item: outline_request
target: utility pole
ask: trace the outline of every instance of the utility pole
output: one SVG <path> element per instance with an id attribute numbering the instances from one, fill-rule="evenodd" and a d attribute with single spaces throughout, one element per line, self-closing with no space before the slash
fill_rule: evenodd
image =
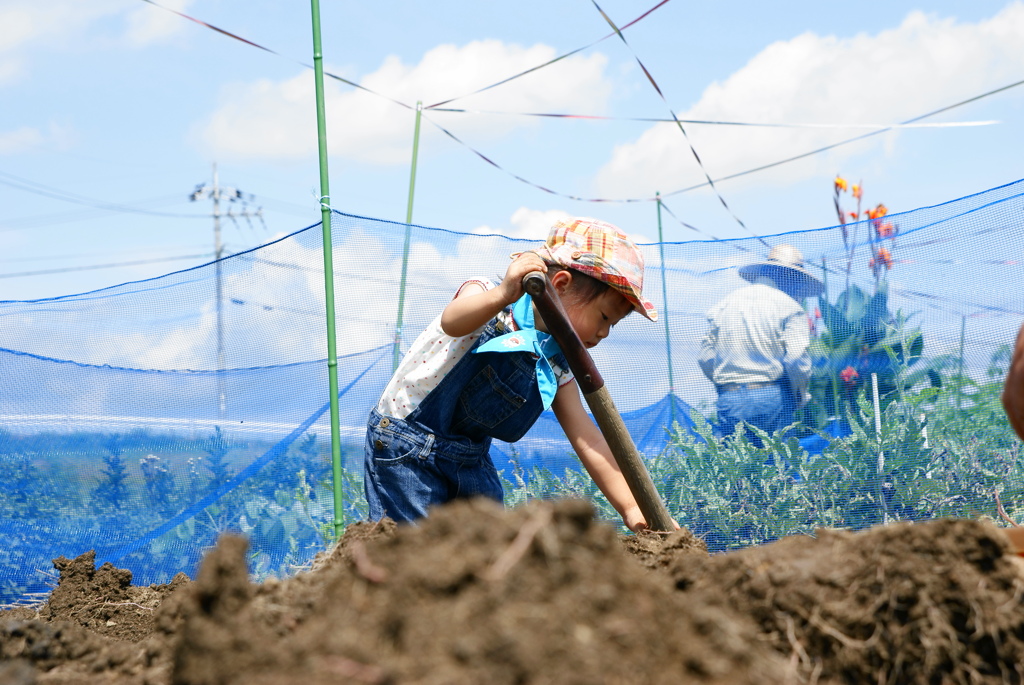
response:
<path id="1" fill-rule="evenodd" d="M 215 252 L 216 346 L 219 418 L 223 419 L 225 415 L 226 403 L 224 384 L 225 359 L 224 342 L 222 282 L 222 268 L 223 246 L 221 235 L 221 217 L 225 216 L 233 221 L 240 217 L 249 221 L 254 217 L 262 220 L 262 207 L 250 212 L 246 206 L 246 194 L 236 188 L 220 187 L 216 162 L 212 164 L 213 174 L 212 187 L 204 183 L 198 184 L 190 196 L 190 201 L 211 198 L 213 206 L 213 212 Z M 230 203 L 242 202 L 241 212 L 234 212 L 229 208 L 226 214 L 221 215 L 220 204 L 222 199 Z M 255 197 L 250 194 L 247 201 L 252 201 Z"/>

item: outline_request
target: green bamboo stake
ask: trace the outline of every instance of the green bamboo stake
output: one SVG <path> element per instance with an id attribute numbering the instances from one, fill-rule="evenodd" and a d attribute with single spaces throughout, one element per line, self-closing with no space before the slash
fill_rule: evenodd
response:
<path id="1" fill-rule="evenodd" d="M 674 414 L 674 403 L 675 399 L 670 332 L 667 313 L 668 305 L 665 262 L 660 191 L 656 193 L 657 214 L 658 226 L 658 237 L 661 265 L 661 275 L 663 295 L 663 310 L 661 314 L 664 322 L 667 359 L 667 368 L 669 384 L 669 425 L 670 429 L 675 423 Z"/>
<path id="2" fill-rule="evenodd" d="M 840 405 L 842 401 L 839 389 L 838 368 L 829 370 L 829 385 L 832 391 L 833 407 L 833 412 L 835 416 L 830 418 L 835 418 L 840 420 L 846 416 L 845 407 Z M 825 304 L 830 304 L 828 284 L 828 272 L 826 258 L 823 254 L 822 258 L 823 284 L 823 297 Z M 833 336 L 834 342 L 834 335 L 831 330 L 828 335 Z M 835 346 L 833 342 L 833 351 Z"/>
<path id="3" fill-rule="evenodd" d="M 418 154 L 422 108 L 422 101 L 417 101 L 416 111 L 409 191 L 407 208 L 400 287 L 393 352 L 393 372 L 397 370 L 401 357 L 401 346 L 403 327 L 404 301 L 406 285 L 409 253 L 411 237 L 411 224 L 413 213 L 413 206 Z"/>
<path id="4" fill-rule="evenodd" d="M 963 396 L 964 386 L 964 349 L 965 341 L 966 315 L 962 315 L 961 329 L 960 333 L 959 350 L 959 380 L 957 394 L 957 401 L 956 405 L 957 411 L 957 416 L 960 423 L 963 421 L 961 411 L 961 401 Z"/>
<path id="5" fill-rule="evenodd" d="M 342 514 L 344 506 L 342 486 L 342 469 L 340 443 L 340 424 L 338 406 L 338 392 L 336 331 L 334 297 L 331 217 L 326 130 L 319 0 L 311 0 L 318 139 L 319 165 L 321 199 L 325 296 L 327 323 L 328 370 L 329 385 L 334 516 L 333 521 L 335 539 L 340 537 L 343 526 Z"/>

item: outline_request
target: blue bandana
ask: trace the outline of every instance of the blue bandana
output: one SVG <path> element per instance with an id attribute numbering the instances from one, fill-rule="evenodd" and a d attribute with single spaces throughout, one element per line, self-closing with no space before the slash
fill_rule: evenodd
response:
<path id="1" fill-rule="evenodd" d="M 530 352 L 536 356 L 536 375 L 544 409 L 549 408 L 558 389 L 556 376 L 548 358 L 561 353 L 557 343 L 550 334 L 536 330 L 531 295 L 525 294 L 513 306 L 512 311 L 513 317 L 521 330 L 497 336 L 475 348 L 472 352 Z"/>

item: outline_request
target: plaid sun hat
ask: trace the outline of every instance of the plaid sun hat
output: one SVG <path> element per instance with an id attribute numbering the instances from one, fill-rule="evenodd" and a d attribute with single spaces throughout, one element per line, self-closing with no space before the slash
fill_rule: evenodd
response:
<path id="1" fill-rule="evenodd" d="M 546 242 L 542 247 L 532 250 L 543 259 L 561 266 L 579 271 L 606 283 L 620 293 L 644 316 L 650 320 L 657 321 L 658 315 L 653 304 L 642 296 L 644 265 L 643 257 L 637 246 L 618 228 L 612 224 L 589 218 L 571 218 L 556 222 L 552 227 Z"/>

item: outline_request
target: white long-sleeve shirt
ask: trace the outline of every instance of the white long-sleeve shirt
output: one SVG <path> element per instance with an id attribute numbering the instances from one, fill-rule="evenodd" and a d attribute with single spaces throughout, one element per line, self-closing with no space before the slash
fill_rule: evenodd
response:
<path id="1" fill-rule="evenodd" d="M 786 373 L 800 405 L 809 399 L 808 387 L 812 364 L 808 351 L 810 335 L 806 312 L 794 299 L 777 289 L 765 284 L 756 283 L 737 289 L 708 310 L 709 330 L 702 343 L 699 364 L 705 375 L 715 384 L 773 382 Z"/>

